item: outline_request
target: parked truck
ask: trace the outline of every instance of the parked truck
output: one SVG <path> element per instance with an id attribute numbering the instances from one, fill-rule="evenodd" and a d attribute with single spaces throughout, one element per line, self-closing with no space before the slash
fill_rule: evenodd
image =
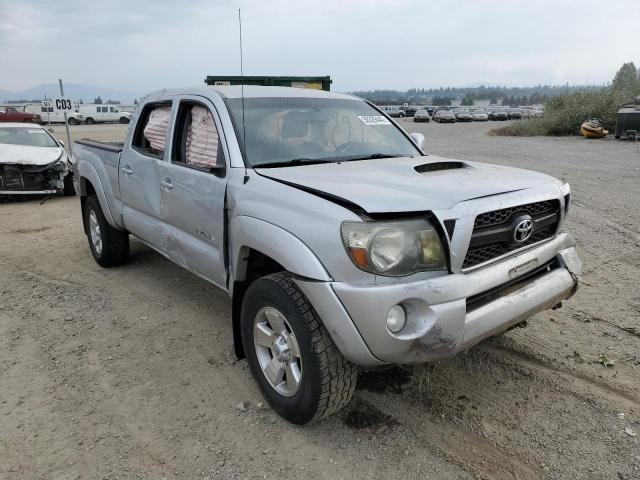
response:
<path id="1" fill-rule="evenodd" d="M 229 293 L 232 306 L 231 323 L 237 357 L 244 358 L 272 409 L 293 423 L 302 424 L 334 414 L 349 401 L 354 391 L 359 367 L 423 363 L 449 358 L 491 336 L 500 334 L 542 310 L 558 307 L 576 291 L 581 265 L 572 236 L 563 229 L 570 202 L 570 186 L 541 173 L 469 161 L 453 160 L 424 154 L 422 134 L 408 134 L 380 109 L 362 99 L 318 90 L 253 86 L 206 86 L 160 91 L 145 97 L 134 114 L 124 144 L 76 141 L 74 166 L 85 231 L 93 258 L 104 268 L 119 265 L 128 259 L 130 234 L 174 262 Z"/>
<path id="2" fill-rule="evenodd" d="M 41 123 L 42 121 L 41 116 L 33 113 L 25 112 L 17 107 L 13 106 L 0 106 L 0 122 L 9 122 L 14 123 L 18 122 L 25 123 Z"/>

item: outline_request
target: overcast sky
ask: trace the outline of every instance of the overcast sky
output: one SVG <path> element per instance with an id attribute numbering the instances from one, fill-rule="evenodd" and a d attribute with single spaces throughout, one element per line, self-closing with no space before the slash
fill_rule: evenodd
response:
<path id="1" fill-rule="evenodd" d="M 640 0 L 591 1 L 537 0 L 533 1 L 485 0 L 360 0 L 276 1 L 265 0 L 217 1 L 112 0 L 104 1 L 42 0 L 0 0 L 0 89 L 18 91 L 44 83 L 54 83 L 60 75 L 67 82 L 138 91 L 203 83 L 206 74 L 239 74 L 237 7 L 242 8 L 246 75 L 332 75 L 334 90 L 347 91 L 358 89 L 463 86 L 480 84 L 521 85 L 608 82 L 624 61 L 640 62 Z"/>

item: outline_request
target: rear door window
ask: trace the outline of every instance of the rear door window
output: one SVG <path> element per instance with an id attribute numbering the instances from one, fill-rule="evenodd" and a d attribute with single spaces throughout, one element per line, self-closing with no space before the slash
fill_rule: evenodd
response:
<path id="1" fill-rule="evenodd" d="M 145 106 L 140 115 L 132 141 L 132 147 L 143 154 L 163 159 L 171 113 L 171 103 L 161 103 L 159 104 L 152 104 Z"/>

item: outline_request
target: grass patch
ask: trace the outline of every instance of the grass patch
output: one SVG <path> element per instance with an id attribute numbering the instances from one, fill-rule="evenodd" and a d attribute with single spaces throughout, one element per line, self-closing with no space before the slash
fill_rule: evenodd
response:
<path id="1" fill-rule="evenodd" d="M 635 96 L 640 95 L 640 80 L 636 69 L 633 63 L 626 63 L 618 72 L 612 83 L 598 90 L 581 90 L 554 97 L 545 103 L 545 114 L 543 118 L 525 119 L 500 128 L 490 130 L 488 134 L 496 136 L 537 136 L 541 135 L 554 136 L 579 135 L 581 125 L 584 121 L 595 118 L 599 119 L 603 127 L 611 132 L 615 130 L 617 111 L 622 104 L 632 101 Z"/>
<path id="2" fill-rule="evenodd" d="M 488 134 L 491 136 L 538 136 L 547 135 L 547 130 L 542 118 L 535 118 L 533 119 L 526 119 L 514 122 L 505 126 L 489 130 Z"/>

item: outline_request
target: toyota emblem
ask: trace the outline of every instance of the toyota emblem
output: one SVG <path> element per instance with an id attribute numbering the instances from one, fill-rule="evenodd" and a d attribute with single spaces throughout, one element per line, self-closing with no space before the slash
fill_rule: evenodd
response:
<path id="1" fill-rule="evenodd" d="M 526 216 L 527 217 L 521 217 L 520 221 L 516 225 L 513 232 L 513 238 L 515 242 L 519 243 L 523 243 L 528 240 L 531 236 L 533 232 L 533 222 L 530 217 Z"/>

